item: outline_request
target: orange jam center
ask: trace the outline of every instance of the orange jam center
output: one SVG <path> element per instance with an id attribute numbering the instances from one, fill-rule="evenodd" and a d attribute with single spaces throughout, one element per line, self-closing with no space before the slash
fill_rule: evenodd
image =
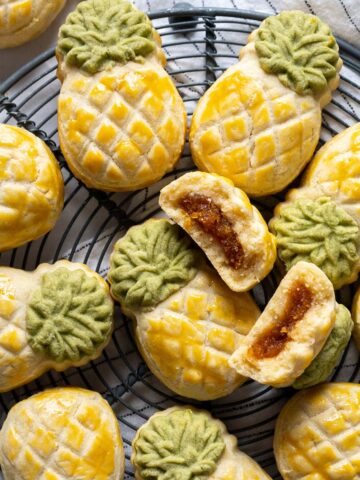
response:
<path id="1" fill-rule="evenodd" d="M 189 193 L 182 198 L 179 202 L 179 206 L 191 217 L 204 232 L 210 235 L 219 243 L 230 266 L 236 270 L 245 267 L 245 252 L 235 233 L 232 225 L 224 215 L 221 210 L 212 199 L 203 195 L 194 193 Z"/>
<path id="2" fill-rule="evenodd" d="M 297 282 L 291 289 L 282 313 L 278 320 L 277 324 L 260 336 L 251 347 L 251 351 L 252 355 L 259 359 L 268 358 L 272 358 L 278 355 L 285 347 L 287 342 L 291 340 L 289 335 L 299 321 L 301 321 L 306 313 L 311 307 L 313 300 L 313 293 L 303 282 Z"/>

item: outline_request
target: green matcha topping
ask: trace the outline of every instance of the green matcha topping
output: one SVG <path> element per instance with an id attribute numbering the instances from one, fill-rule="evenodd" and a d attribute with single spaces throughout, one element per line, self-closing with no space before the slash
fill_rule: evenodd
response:
<path id="1" fill-rule="evenodd" d="M 79 3 L 76 9 L 67 18 L 66 22 L 60 29 L 59 39 L 57 48 L 59 53 L 64 56 L 67 63 L 80 68 L 91 74 L 107 69 L 111 69 L 117 63 L 122 64 L 132 61 L 140 62 L 155 49 L 155 43 L 153 37 L 153 31 L 151 23 L 147 16 L 134 7 L 131 3 L 125 0 L 88 0 Z"/>
<path id="2" fill-rule="evenodd" d="M 224 452 L 225 444 L 218 423 L 202 412 L 195 412 L 189 409 L 174 409 L 166 415 L 159 415 L 149 420 L 148 424 L 141 430 L 134 446 L 134 452 L 133 462 L 139 474 L 139 478 L 146 480 L 206 480 L 215 470 L 218 462 Z"/>
<path id="3" fill-rule="evenodd" d="M 346 283 L 346 279 L 352 275 L 354 265 L 359 261 L 358 249 L 359 243 L 359 228 L 356 222 L 346 211 L 339 207 L 327 197 L 322 197 L 315 200 L 302 199 L 288 205 L 286 204 L 281 208 L 279 217 L 273 220 L 271 226 L 276 236 L 279 258 L 285 263 L 287 270 L 300 261 L 312 262 L 322 269 L 336 288 Z"/>
<path id="4" fill-rule="evenodd" d="M 70 270 L 66 268 L 59 268 L 53 271 L 44 274 L 41 279 L 41 287 L 32 294 L 27 309 L 26 325 L 29 344 L 33 350 L 46 356 L 59 363 L 66 361 L 76 362 L 87 356 L 92 356 L 100 346 L 105 343 L 112 331 L 113 304 L 104 287 L 94 276 L 88 275 L 82 270 Z"/>
<path id="5" fill-rule="evenodd" d="M 322 92 L 327 86 L 329 80 L 336 76 L 336 65 L 339 59 L 338 46 L 329 27 L 316 16 L 297 11 L 287 11 L 278 15 L 269 17 L 263 21 L 258 30 L 255 39 L 255 47 L 261 66 L 265 72 L 275 74 L 283 84 L 299 94 L 317 94 Z"/>
<path id="6" fill-rule="evenodd" d="M 327 380 L 339 361 L 350 339 L 354 324 L 350 312 L 345 306 L 338 304 L 336 310 L 336 319 L 335 324 L 323 348 L 299 378 L 294 382 L 293 387 L 296 389 L 300 389 L 307 388 Z"/>
<path id="7" fill-rule="evenodd" d="M 112 287 L 112 295 L 126 307 L 148 310 L 160 303 L 189 282 L 196 274 L 196 265 L 198 254 L 192 245 L 190 239 L 186 237 L 179 227 L 170 223 L 164 219 L 159 220 L 150 220 L 141 225 L 130 228 L 125 236 L 117 242 L 110 260 L 110 269 L 108 277 Z"/>

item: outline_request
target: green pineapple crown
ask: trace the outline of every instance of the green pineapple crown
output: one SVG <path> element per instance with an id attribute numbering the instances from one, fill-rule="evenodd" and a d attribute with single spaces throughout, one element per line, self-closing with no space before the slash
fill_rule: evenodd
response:
<path id="1" fill-rule="evenodd" d="M 75 66 L 90 74 L 107 69 L 111 69 L 115 64 L 124 64 L 130 61 L 142 62 L 146 56 L 152 53 L 156 47 L 153 35 L 152 25 L 148 17 L 126 0 L 87 0 L 79 3 L 75 11 L 69 14 L 65 23 L 60 29 L 57 51 L 64 57 L 67 64 L 71 66 Z"/>
<path id="2" fill-rule="evenodd" d="M 92 356 L 101 345 L 106 343 L 112 331 L 113 313 L 113 303 L 104 286 L 92 275 L 88 275 L 82 270 L 71 270 L 62 267 L 44 274 L 41 279 L 41 286 L 32 294 L 27 309 L 26 325 L 29 344 L 34 351 L 60 363 L 66 361 L 76 362 L 87 356 Z"/>
<path id="3" fill-rule="evenodd" d="M 336 308 L 336 318 L 334 326 L 325 344 L 319 353 L 305 370 L 301 376 L 297 378 L 293 385 L 294 389 L 301 389 L 310 387 L 326 381 L 333 371 L 338 363 L 346 347 L 350 340 L 352 331 L 354 326 L 350 311 L 343 305 L 337 303 Z"/>
<path id="4" fill-rule="evenodd" d="M 315 200 L 301 199 L 289 204 L 284 204 L 280 209 L 280 215 L 271 222 L 271 227 L 275 234 L 276 238 L 279 258 L 283 261 L 288 271 L 295 264 L 300 261 L 312 262 L 322 269 L 337 289 L 341 286 L 352 276 L 354 267 L 359 261 L 359 228 L 355 220 L 342 208 L 338 206 L 327 197 L 321 197 Z"/>
<path id="5" fill-rule="evenodd" d="M 139 435 L 135 443 L 133 461 L 142 479 L 147 480 L 205 480 L 215 471 L 217 464 L 225 449 L 225 445 L 220 428 L 217 422 L 205 413 L 188 409 L 178 409 L 174 408 L 164 415 L 159 415 L 149 420 L 148 424 L 140 430 Z"/>
<path id="6" fill-rule="evenodd" d="M 191 241 L 178 226 L 164 219 L 155 220 L 151 219 L 143 224 L 130 228 L 125 236 L 117 242 L 110 260 L 110 269 L 108 277 L 110 282 L 113 296 L 124 306 L 135 309 L 149 310 L 190 282 L 197 272 L 198 250 L 193 246 Z"/>
<path id="7" fill-rule="evenodd" d="M 271 16 L 264 20 L 258 30 L 255 39 L 255 47 L 261 66 L 265 72 L 275 74 L 283 84 L 301 95 L 309 94 L 314 95 L 321 93 L 326 89 L 329 81 L 336 76 L 337 72 L 336 66 L 339 60 L 338 46 L 328 25 L 321 21 L 318 17 L 299 11 L 286 11 L 275 16 Z"/>

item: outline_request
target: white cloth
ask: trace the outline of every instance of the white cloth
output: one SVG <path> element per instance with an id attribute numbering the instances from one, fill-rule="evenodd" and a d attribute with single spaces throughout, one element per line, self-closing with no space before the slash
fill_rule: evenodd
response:
<path id="1" fill-rule="evenodd" d="M 244 10 L 257 11 L 273 14 L 285 9 L 297 9 L 316 14 L 330 25 L 335 34 L 360 48 L 360 15 L 359 0 L 242 0 L 134 0 L 135 4 L 147 12 L 162 9 L 172 8 L 176 3 L 186 1 L 195 7 L 239 8 Z M 55 44 L 58 28 L 71 10 L 73 10 L 79 0 L 68 0 L 64 10 L 46 32 L 33 41 L 20 47 L 13 49 L 0 51 L 0 81 L 2 81 L 35 56 Z"/>
<path id="2" fill-rule="evenodd" d="M 315 14 L 330 25 L 335 34 L 360 47 L 360 0 L 255 0 L 154 0 L 135 0 L 136 5 L 146 11 L 160 9 L 171 8 L 178 2 L 186 1 L 194 7 L 238 8 L 244 10 L 257 11 L 271 14 L 278 13 L 283 10 L 297 9 L 309 13 Z"/>

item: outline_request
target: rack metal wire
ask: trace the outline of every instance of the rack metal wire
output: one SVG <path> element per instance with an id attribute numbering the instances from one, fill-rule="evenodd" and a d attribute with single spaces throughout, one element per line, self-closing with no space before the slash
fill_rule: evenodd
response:
<path id="1" fill-rule="evenodd" d="M 18 125 L 34 133 L 46 142 L 60 163 L 66 187 L 66 196 L 63 214 L 53 231 L 36 241 L 15 250 L 1 254 L 0 264 L 31 270 L 43 262 L 53 262 L 62 257 L 89 264 L 102 275 L 106 276 L 109 256 L 114 242 L 133 224 L 160 213 L 157 200 L 159 191 L 164 185 L 185 172 L 194 169 L 187 146 L 176 170 L 150 188 L 126 194 L 109 194 L 87 188 L 70 173 L 58 145 L 56 117 L 58 112 L 56 102 L 60 86 L 56 76 L 56 62 L 54 50 L 50 49 L 26 65 L 0 85 L 0 122 Z M 100 358 L 81 368 L 59 373 L 49 372 L 30 384 L 0 396 L 0 410 L 3 418 L 14 403 L 40 390 L 53 386 L 71 384 L 100 391 L 112 406 L 121 423 L 126 453 L 126 478 L 135 478 L 129 462 L 132 439 L 138 427 L 155 412 L 177 403 L 189 403 L 189 401 L 173 394 L 152 376 L 137 350 L 129 321 L 116 309 L 116 326 L 111 343 Z M 266 15 L 261 13 L 229 9 L 197 8 L 181 9 L 154 12 L 150 17 L 161 35 L 168 62 L 167 69 L 175 81 L 185 103 L 190 118 L 197 101 L 204 92 L 226 68 L 236 61 L 239 50 L 245 43 L 248 35 Z M 275 480 L 281 478 L 276 468 L 272 450 L 272 442 L 274 423 L 282 405 L 294 392 L 291 388 L 277 390 L 249 381 L 227 398 L 201 404 L 225 422 L 231 432 L 237 436 L 239 446 L 261 464 Z M 321 143 L 360 119 L 360 50 L 339 39 L 344 66 L 341 85 L 335 94 L 332 103 L 324 110 Z M 358 382 L 360 377 L 359 356 L 354 347 L 350 344 L 331 380 Z M 254 296 L 262 309 L 278 285 L 279 275 L 275 270 L 254 291 Z M 255 203 L 267 220 L 271 217 L 273 209 L 284 195 L 256 199 Z M 356 287 L 352 285 L 338 292 L 338 300 L 349 306 Z"/>

